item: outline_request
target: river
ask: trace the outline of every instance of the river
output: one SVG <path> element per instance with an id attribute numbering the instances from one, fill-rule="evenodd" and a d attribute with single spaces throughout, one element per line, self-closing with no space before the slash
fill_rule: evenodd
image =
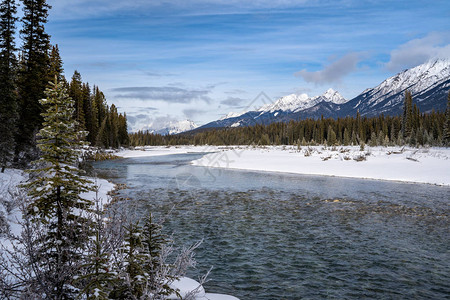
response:
<path id="1" fill-rule="evenodd" d="M 172 233 L 177 245 L 189 245 L 203 238 L 203 242 L 196 252 L 197 267 L 189 272 L 190 277 L 197 278 L 213 267 L 205 287 L 207 291 L 234 295 L 242 299 L 307 299 L 328 298 L 349 299 L 372 298 L 381 299 L 404 298 L 442 299 L 450 296 L 450 187 L 321 176 L 313 176 L 217 169 L 192 166 L 188 163 L 203 154 L 179 154 L 153 157 L 130 158 L 93 163 L 98 176 L 127 185 L 128 189 L 119 191 L 122 198 L 128 198 L 119 204 L 131 217 L 141 217 L 151 211 L 159 217 L 174 208 L 165 225 L 166 233 Z"/>

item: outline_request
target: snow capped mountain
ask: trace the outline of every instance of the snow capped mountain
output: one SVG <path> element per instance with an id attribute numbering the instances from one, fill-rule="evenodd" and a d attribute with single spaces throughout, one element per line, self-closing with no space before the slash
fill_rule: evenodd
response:
<path id="1" fill-rule="evenodd" d="M 272 104 L 266 105 L 257 110 L 263 112 L 271 112 L 281 111 L 285 112 L 290 111 L 298 111 L 306 109 L 314 106 L 322 101 L 335 103 L 336 104 L 342 104 L 348 101 L 343 97 L 336 91 L 330 88 L 322 95 L 309 98 L 307 94 L 293 94 L 282 97 Z"/>
<path id="2" fill-rule="evenodd" d="M 399 106 L 403 105 L 404 94 L 406 90 L 410 91 L 416 103 L 432 101 L 423 105 L 422 111 L 428 111 L 434 105 L 439 104 L 430 98 L 436 99 L 450 86 L 449 82 L 450 76 L 450 59 L 435 59 L 413 68 L 405 70 L 385 80 L 379 85 L 371 89 L 367 89 L 349 102 L 353 107 L 351 108 L 359 110 L 362 115 L 373 115 L 397 111 Z M 433 108 L 438 109 L 438 107 Z"/>
<path id="3" fill-rule="evenodd" d="M 192 130 L 198 127 L 193 121 L 189 120 L 184 120 L 182 121 L 174 122 L 170 122 L 167 126 L 167 127 L 156 130 L 154 132 L 158 134 L 165 135 L 171 135 L 180 133 Z"/>
<path id="4" fill-rule="evenodd" d="M 201 128 L 234 127 L 245 126 L 249 126 L 257 124 L 269 124 L 278 121 L 283 120 L 290 114 L 310 108 L 320 103 L 328 103 L 336 105 L 344 103 L 348 101 L 336 91 L 329 89 L 323 95 L 312 97 L 310 97 L 306 94 L 293 94 L 282 97 L 273 103 L 267 104 L 262 106 L 258 109 L 250 111 L 245 111 L 238 113 L 230 113 L 216 121 L 211 122 L 205 125 L 201 126 Z"/>
<path id="5" fill-rule="evenodd" d="M 261 107 L 258 111 L 265 112 L 274 112 L 279 110 L 284 111 L 291 111 L 300 107 L 306 107 L 310 106 L 309 101 L 310 103 L 311 98 L 309 98 L 307 94 L 292 94 L 280 98 L 275 102 L 272 104 L 268 104 Z"/>
<path id="6" fill-rule="evenodd" d="M 340 92 L 335 91 L 331 88 L 330 88 L 321 96 L 317 96 L 320 97 L 324 100 L 323 101 L 334 103 L 337 104 L 342 104 L 348 102 L 343 96 L 338 93 Z"/>
<path id="7" fill-rule="evenodd" d="M 348 101 L 336 91 L 329 89 L 322 95 L 311 97 L 305 94 L 293 94 L 282 97 L 273 103 L 264 105 L 257 110 L 237 113 L 231 113 L 220 119 L 201 126 L 204 128 L 251 126 L 257 124 L 269 124 L 275 122 L 286 122 L 308 118 L 335 118 L 349 116 L 355 116 L 358 112 L 364 116 L 376 116 L 381 114 L 390 115 L 399 115 L 402 111 L 404 97 L 406 89 L 412 93 L 413 102 L 417 104 L 421 112 L 429 112 L 433 109 L 443 111 L 446 107 L 447 95 L 450 88 L 450 59 L 435 59 L 413 68 L 404 71 L 385 80 L 377 87 L 365 89 L 360 95 Z"/>
<path id="8" fill-rule="evenodd" d="M 238 117 L 246 113 L 248 111 L 243 111 L 241 112 L 231 112 L 226 115 L 223 117 L 218 120 L 222 120 L 226 119 Z"/>

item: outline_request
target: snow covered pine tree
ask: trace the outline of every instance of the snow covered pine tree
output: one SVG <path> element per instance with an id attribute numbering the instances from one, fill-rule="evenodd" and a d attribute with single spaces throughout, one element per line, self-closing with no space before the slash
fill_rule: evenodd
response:
<path id="1" fill-rule="evenodd" d="M 45 109 L 43 126 L 38 135 L 38 147 L 41 152 L 41 158 L 33 163 L 38 167 L 30 171 L 30 182 L 23 186 L 27 188 L 30 201 L 28 208 L 28 214 L 33 223 L 39 223 L 45 231 L 41 238 L 35 241 L 35 258 L 30 263 L 35 265 L 36 274 L 32 285 L 26 289 L 33 294 L 43 295 L 49 299 L 63 299 L 74 298 L 78 290 L 72 286 L 73 278 L 80 266 L 80 261 L 86 241 L 92 233 L 90 221 L 87 217 L 87 212 L 92 210 L 93 202 L 80 197 L 80 193 L 92 190 L 92 182 L 82 177 L 79 170 L 76 166 L 81 153 L 80 147 L 86 143 L 82 141 L 87 132 L 77 131 L 76 122 L 73 118 L 74 112 L 74 103 L 67 93 L 63 83 L 58 83 L 55 76 L 55 82 L 50 84 L 50 88 L 46 88 L 46 98 L 39 101 Z"/>

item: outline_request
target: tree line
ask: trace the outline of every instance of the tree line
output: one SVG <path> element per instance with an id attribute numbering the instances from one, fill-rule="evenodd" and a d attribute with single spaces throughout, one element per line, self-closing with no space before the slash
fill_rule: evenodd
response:
<path id="1" fill-rule="evenodd" d="M 79 128 L 88 131 L 86 139 L 92 145 L 104 147 L 115 147 L 128 144 L 128 137 L 126 125 L 126 115 L 119 114 L 114 105 L 108 106 L 105 97 L 98 87 L 90 88 L 89 84 L 81 82 L 81 74 L 75 71 L 70 84 L 64 77 L 63 63 L 57 45 L 51 45 L 49 35 L 44 31 L 50 7 L 45 0 L 21 0 L 23 11 L 23 16 L 20 20 L 21 28 L 19 32 L 21 40 L 20 48 L 16 47 L 15 36 L 19 19 L 17 15 L 17 5 L 15 0 L 1 0 L 0 5 L 0 93 L 1 97 L 0 108 L 0 163 L 3 171 L 6 166 L 14 163 L 24 165 L 38 156 L 36 134 L 42 127 L 44 107 L 39 101 L 45 97 L 45 89 L 55 77 L 69 89 L 69 96 L 74 97 L 76 109 L 75 115 Z"/>
<path id="2" fill-rule="evenodd" d="M 312 119 L 275 123 L 267 125 L 256 125 L 247 127 L 225 128 L 208 130 L 201 132 L 172 135 L 163 135 L 140 131 L 130 134 L 130 142 L 131 146 L 156 145 L 183 145 L 187 144 L 200 145 L 311 145 L 323 144 L 332 145 L 358 145 L 362 143 L 372 145 L 403 145 L 408 144 L 413 146 L 424 145 L 436 146 L 449 145 L 450 137 L 450 91 L 447 99 L 447 112 L 432 112 L 427 114 L 421 113 L 416 104 L 414 104 L 411 95 L 407 90 L 405 95 L 403 116 L 393 116 L 361 117 L 359 113 L 354 117 L 348 117 L 335 119 L 329 118 Z"/>

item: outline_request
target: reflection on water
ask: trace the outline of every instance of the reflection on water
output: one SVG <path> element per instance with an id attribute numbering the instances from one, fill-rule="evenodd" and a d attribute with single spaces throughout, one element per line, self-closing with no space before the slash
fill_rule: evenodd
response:
<path id="1" fill-rule="evenodd" d="M 205 273 L 213 265 L 213 270 L 206 285 L 207 290 L 232 294 L 244 299 L 358 298 L 430 298 L 441 299 L 450 295 L 450 225 L 449 220 L 450 188 L 426 185 L 312 176 L 221 170 L 190 166 L 188 162 L 199 154 L 187 154 L 100 162 L 94 164 L 98 174 L 119 183 L 125 183 L 131 188 L 120 192 L 132 199 L 119 204 L 132 215 L 145 215 L 149 210 L 161 215 L 175 208 L 165 227 L 168 232 L 173 232 L 177 245 L 190 244 L 203 238 L 204 242 L 197 252 L 198 267 L 188 275 L 195 277 Z"/>

